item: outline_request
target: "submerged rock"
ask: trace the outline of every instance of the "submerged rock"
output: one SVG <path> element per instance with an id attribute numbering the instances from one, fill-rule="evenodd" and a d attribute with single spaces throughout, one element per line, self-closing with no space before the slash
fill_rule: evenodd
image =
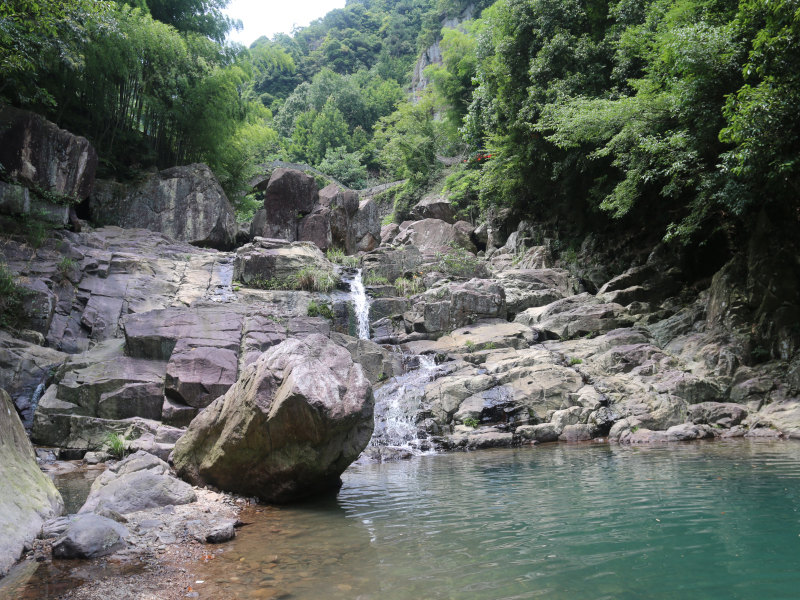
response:
<path id="1" fill-rule="evenodd" d="M 197 485 L 211 484 L 225 490 L 258 497 L 268 502 L 286 502 L 340 486 L 340 474 L 356 459 L 369 441 L 373 428 L 373 399 L 371 386 L 361 366 L 354 363 L 349 352 L 321 335 L 315 334 L 302 339 L 289 339 L 266 351 L 256 362 L 244 369 L 235 385 L 222 397 L 216 400 L 193 420 L 186 433 L 175 446 L 174 463 L 179 475 Z"/>
<path id="2" fill-rule="evenodd" d="M 4 576 L 21 555 L 25 547 L 30 545 L 39 533 L 44 522 L 53 517 L 60 515 L 63 510 L 63 501 L 51 480 L 42 472 L 37 464 L 35 454 L 9 396 L 5 391 L 0 389 L 0 530 L 2 534 L 0 545 L 0 576 Z"/>

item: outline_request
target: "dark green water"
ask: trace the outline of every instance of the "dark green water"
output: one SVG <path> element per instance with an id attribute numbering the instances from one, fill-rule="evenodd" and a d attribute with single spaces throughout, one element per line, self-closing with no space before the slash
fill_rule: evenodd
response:
<path id="1" fill-rule="evenodd" d="M 345 475 L 343 488 L 337 498 L 293 508 L 267 509 L 245 513 L 244 520 L 252 522 L 198 575 L 205 582 L 196 586 L 201 598 L 238 598 L 481 599 L 575 599 L 800 598 L 800 443 L 733 441 L 634 448 L 604 445 L 548 445 L 536 448 L 428 456 L 398 463 L 352 466 Z"/>

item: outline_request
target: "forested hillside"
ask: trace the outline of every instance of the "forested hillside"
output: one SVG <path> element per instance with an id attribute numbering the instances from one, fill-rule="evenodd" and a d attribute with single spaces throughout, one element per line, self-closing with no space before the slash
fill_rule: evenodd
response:
<path id="1" fill-rule="evenodd" d="M 106 173 L 128 178 L 141 168 L 205 161 L 213 168 L 231 197 L 237 198 L 257 163 L 276 159 L 309 163 L 353 188 L 395 179 L 409 180 L 396 195 L 396 220 L 410 204 L 432 188 L 449 196 L 465 216 L 475 218 L 508 206 L 516 215 L 565 221 L 577 230 L 612 222 L 643 224 L 655 235 L 696 245 L 713 235 L 732 245 L 749 218 L 766 206 L 796 226 L 800 183 L 800 4 L 795 0 L 497 0 L 354 0 L 293 34 L 260 39 L 249 48 L 221 44 L 233 23 L 222 14 L 227 0 L 95 2 L 91 0 L 12 0 L 0 6 L 0 100 L 41 112 L 63 127 L 89 138 L 98 150 Z M 432 83 L 420 98 L 409 95 L 410 74 L 418 55 L 440 37 L 443 62 L 425 70 Z M 442 23 L 470 8 L 476 18 L 442 30 Z"/>

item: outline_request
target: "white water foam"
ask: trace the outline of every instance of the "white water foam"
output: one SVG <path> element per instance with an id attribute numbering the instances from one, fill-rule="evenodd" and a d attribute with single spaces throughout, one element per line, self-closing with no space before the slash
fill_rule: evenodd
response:
<path id="1" fill-rule="evenodd" d="M 362 270 L 358 269 L 353 277 L 350 281 L 351 298 L 357 322 L 357 331 L 359 339 L 370 339 L 369 320 L 370 300 L 366 293 L 362 278 Z"/>
<path id="2" fill-rule="evenodd" d="M 421 408 L 426 384 L 436 377 L 438 368 L 435 364 L 433 356 L 419 355 L 419 368 L 393 378 L 375 391 L 375 428 L 369 446 L 384 446 L 408 449 L 415 453 L 420 453 L 420 449 L 429 445 L 425 441 L 420 439 L 418 433 L 417 416 Z"/>

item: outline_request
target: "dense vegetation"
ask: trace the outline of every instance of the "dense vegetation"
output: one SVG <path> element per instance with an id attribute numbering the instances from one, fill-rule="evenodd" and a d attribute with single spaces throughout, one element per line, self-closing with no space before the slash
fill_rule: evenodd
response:
<path id="1" fill-rule="evenodd" d="M 231 194 L 240 190 L 258 162 L 273 159 L 306 162 L 356 188 L 375 180 L 407 179 L 397 198 L 398 219 L 410 202 L 435 185 L 451 197 L 465 214 L 473 216 L 503 207 L 537 217 L 570 216 L 575 220 L 645 219 L 658 234 L 685 241 L 697 240 L 716 230 L 732 239 L 734 230 L 766 204 L 797 220 L 800 185 L 800 3 L 796 0 L 524 0 L 354 0 L 293 34 L 260 39 L 249 49 L 219 43 L 234 24 L 221 13 L 228 0 L 136 0 L 124 2 L 12 0 L 0 6 L 0 99 L 43 112 L 63 126 L 90 138 L 103 158 L 106 171 L 124 176 L 137 168 L 202 160 L 211 166 Z M 411 69 L 419 53 L 440 37 L 443 63 L 426 69 L 432 85 L 413 101 L 408 92 Z M 462 15 L 471 4 L 473 19 L 442 31 L 443 20 Z"/>

